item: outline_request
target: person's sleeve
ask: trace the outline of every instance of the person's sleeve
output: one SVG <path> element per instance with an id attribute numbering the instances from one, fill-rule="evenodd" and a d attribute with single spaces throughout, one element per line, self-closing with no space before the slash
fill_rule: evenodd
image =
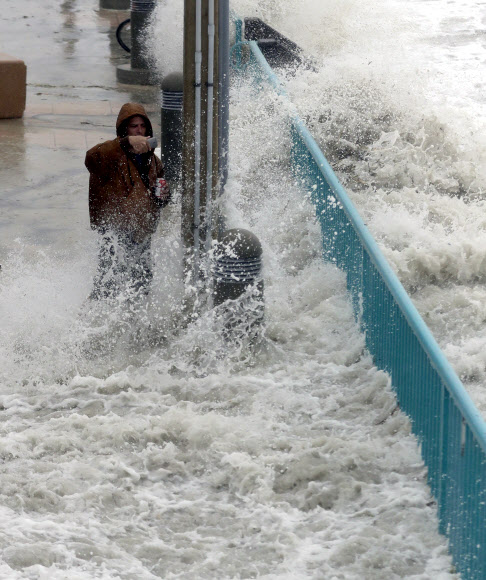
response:
<path id="1" fill-rule="evenodd" d="M 90 173 L 99 176 L 108 176 L 115 167 L 115 163 L 119 156 L 121 147 L 119 138 L 96 145 L 86 152 L 85 165 Z"/>
<path id="2" fill-rule="evenodd" d="M 127 137 L 121 138 L 119 141 L 120 145 L 122 149 L 125 153 L 129 153 L 131 151 L 131 147 L 130 145 L 128 135 Z"/>

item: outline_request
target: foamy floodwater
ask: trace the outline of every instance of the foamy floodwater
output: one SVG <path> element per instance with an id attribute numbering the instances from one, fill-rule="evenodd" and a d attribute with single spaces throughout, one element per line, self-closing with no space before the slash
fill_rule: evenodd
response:
<path id="1" fill-rule="evenodd" d="M 279 114 L 244 86 L 235 95 L 232 111 L 232 169 L 225 203 L 229 226 L 247 227 L 259 236 L 264 246 L 266 321 L 261 343 L 252 351 L 243 340 L 226 341 L 217 315 L 209 312 L 196 323 L 184 327 L 179 307 L 181 288 L 177 208 L 169 209 L 164 236 L 155 243 L 156 267 L 153 299 L 133 309 L 120 305 L 93 307 L 82 303 L 90 287 L 85 274 L 94 270 L 94 241 L 88 236 L 77 258 L 18 249 L 7 260 L 2 286 L 2 335 L 1 541 L 3 558 L 0 574 L 5 578 L 388 578 L 453 578 L 445 541 L 437 532 L 436 506 L 426 485 L 426 473 L 407 420 L 398 410 L 386 375 L 374 368 L 352 316 L 341 273 L 320 260 L 320 240 L 312 209 L 284 168 L 288 145 Z M 258 107 L 247 107 L 250 98 Z"/>
<path id="2" fill-rule="evenodd" d="M 315 18 L 314 27 L 321 26 L 328 15 L 339 35 L 331 42 L 323 44 L 322 36 L 309 35 L 298 19 L 287 23 L 296 40 L 306 46 L 321 66 L 315 71 L 303 71 L 287 81 L 288 90 L 370 229 L 476 403 L 486 416 L 486 401 L 484 397 L 486 321 L 485 303 L 486 251 L 485 189 L 486 115 L 482 76 L 486 54 L 482 34 L 482 9 L 480 3 L 471 3 L 465 11 L 462 3 L 410 2 L 400 3 L 385 1 L 373 5 L 345 3 L 346 9 L 341 12 L 335 4 L 320 8 L 321 20 Z M 384 13 L 384 19 L 375 19 L 378 11 Z"/>
<path id="3" fill-rule="evenodd" d="M 264 249 L 265 323 L 259 343 L 253 348 L 238 335 L 228 342 L 216 310 L 187 325 L 179 303 L 183 292 L 178 205 L 169 206 L 154 247 L 155 274 L 152 298 L 140 304 L 91 305 L 85 302 L 95 268 L 96 239 L 89 231 L 65 252 L 13 239 L 2 261 L 0 326 L 0 577 L 7 579 L 221 579 L 225 578 L 320 579 L 455 578 L 445 539 L 438 534 L 436 506 L 426 484 L 426 473 L 407 419 L 398 411 L 387 376 L 373 366 L 352 315 L 341 273 L 321 260 L 321 240 L 310 203 L 288 172 L 288 144 L 284 115 L 272 93 L 258 93 L 246 81 L 232 87 L 230 176 L 222 203 L 229 227 L 244 227 L 258 235 Z M 483 381 L 484 229 L 480 140 L 471 148 L 445 108 L 428 98 L 436 79 L 414 61 L 402 76 L 389 63 L 404 62 L 409 48 L 417 59 L 422 53 L 415 40 L 430 44 L 424 29 L 389 2 L 249 2 L 235 7 L 240 14 L 262 16 L 305 47 L 322 66 L 317 72 L 303 71 L 288 81 L 288 89 L 382 247 L 459 373 L 469 376 L 471 389 Z M 69 184 L 74 195 L 84 195 L 88 176 L 76 176 Z M 368 28 L 381 16 L 379 34 Z M 445 62 L 437 51 L 435 72 Z M 411 78 L 419 90 L 406 92 Z M 176 19 L 177 6 L 166 4 Z M 426 13 L 428 2 L 415 2 Z"/>

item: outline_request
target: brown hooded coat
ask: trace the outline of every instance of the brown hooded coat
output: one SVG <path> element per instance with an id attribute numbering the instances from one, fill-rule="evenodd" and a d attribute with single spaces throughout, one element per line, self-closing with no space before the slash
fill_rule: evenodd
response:
<path id="1" fill-rule="evenodd" d="M 128 103 L 122 106 L 116 122 L 117 138 L 94 146 L 86 154 L 85 164 L 90 173 L 89 190 L 89 209 L 91 228 L 100 230 L 104 228 L 128 235 L 136 242 L 142 242 L 155 232 L 159 220 L 160 204 L 153 192 L 157 177 L 163 177 L 163 168 L 160 159 L 153 154 L 150 154 L 150 165 L 148 169 L 148 188 L 144 183 L 131 154 L 126 152 L 126 145 L 123 141 L 129 119 L 134 116 L 141 116 L 146 120 L 146 137 L 152 137 L 152 126 L 142 105 Z"/>

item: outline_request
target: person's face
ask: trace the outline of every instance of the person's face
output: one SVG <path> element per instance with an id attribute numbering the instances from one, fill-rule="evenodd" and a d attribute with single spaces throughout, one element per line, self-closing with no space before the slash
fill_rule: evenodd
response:
<path id="1" fill-rule="evenodd" d="M 128 123 L 128 136 L 146 136 L 146 124 L 144 118 L 140 116 L 135 116 L 130 119 Z"/>

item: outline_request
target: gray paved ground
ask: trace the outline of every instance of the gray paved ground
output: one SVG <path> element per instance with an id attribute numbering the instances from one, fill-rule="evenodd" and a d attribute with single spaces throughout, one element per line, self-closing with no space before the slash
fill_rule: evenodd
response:
<path id="1" fill-rule="evenodd" d="M 44 0 L 40 2 L 12 0 L 3 0 L 0 18 L 0 51 L 23 60 L 27 66 L 27 103 L 23 119 L 0 120 L 0 264 L 13 239 L 19 238 L 35 245 L 65 245 L 83 235 L 88 230 L 87 201 L 88 174 L 84 166 L 85 151 L 98 142 L 114 136 L 115 118 L 122 103 L 136 101 L 146 104 L 157 135 L 160 129 L 160 96 L 158 87 L 120 85 L 116 79 L 116 65 L 129 62 L 129 54 L 120 47 L 115 36 L 116 26 L 131 14 L 125 11 L 100 10 L 98 0 Z"/>

